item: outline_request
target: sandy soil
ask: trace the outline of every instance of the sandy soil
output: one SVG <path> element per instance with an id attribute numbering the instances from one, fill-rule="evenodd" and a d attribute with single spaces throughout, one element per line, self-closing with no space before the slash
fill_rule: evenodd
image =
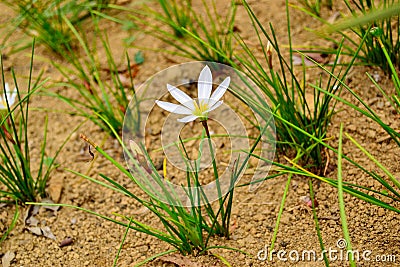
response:
<path id="1" fill-rule="evenodd" d="M 9 251 L 15 252 L 16 256 L 11 266 L 112 266 L 125 229 L 87 213 L 73 209 L 62 208 L 56 212 L 41 209 L 37 216 L 42 226 L 49 226 L 56 240 L 34 235 L 25 229 L 22 216 L 6 241 L 1 244 L 0 256 Z M 97 155 L 91 163 L 86 144 L 75 133 L 57 160 L 62 166 L 54 172 L 49 183 L 49 191 L 63 190 L 59 196 L 53 192 L 54 201 L 75 205 L 110 216 L 114 212 L 122 214 L 133 214 L 141 221 L 155 226 L 159 225 L 156 219 L 133 200 L 101 187 L 68 172 L 64 168 L 75 170 L 96 177 L 101 172 L 125 184 L 140 195 L 140 191 L 102 157 Z M 270 266 L 272 262 L 257 260 L 257 253 L 270 243 L 287 177 L 267 181 L 256 193 L 249 193 L 244 187 L 237 190 L 231 222 L 232 235 L 230 240 L 218 238 L 212 240 L 213 245 L 224 245 L 246 251 L 250 256 L 228 250 L 215 250 L 214 252 L 225 257 L 232 266 Z M 364 202 L 345 194 L 347 216 L 353 248 L 361 251 L 372 250 L 371 258 L 377 255 L 396 255 L 397 263 L 360 262 L 360 266 L 399 266 L 400 256 L 399 215 Z M 308 195 L 308 178 L 295 176 L 291 184 L 280 227 L 275 250 L 320 251 L 311 210 L 302 199 Z M 342 121 L 346 131 L 359 141 L 395 175 L 400 176 L 400 167 L 397 161 L 400 150 L 390 139 L 381 140 L 386 134 L 373 123 L 339 103 L 328 134 L 332 146 L 337 148 L 339 126 Z M 38 153 L 42 135 L 43 117 L 47 114 L 49 119 L 48 147 L 50 156 L 74 127 L 84 120 L 80 117 L 52 111 L 71 109 L 60 101 L 46 96 L 34 96 L 31 105 L 42 109 L 31 111 L 31 140 L 34 153 Z M 325 246 L 337 250 L 337 241 L 342 238 L 342 234 L 336 189 L 314 180 L 314 187 L 319 205 L 317 211 Z M 347 81 L 350 87 L 370 102 L 380 115 L 396 129 L 400 128 L 399 118 L 389 112 L 389 105 L 366 78 L 365 72 L 373 73 L 380 77 L 380 83 L 388 90 L 392 90 L 391 81 L 378 69 L 354 66 Z M 153 238 L 132 230 L 128 234 L 118 262 L 118 266 L 132 266 L 150 256 L 168 250 L 169 246 Z M 287 43 L 284 1 L 266 1 L 248 1 L 263 23 L 272 23 L 275 27 L 278 39 L 283 43 Z M 189 60 L 150 51 L 144 51 L 145 59 L 134 82 L 138 85 L 157 72 L 169 66 Z M 146 266 L 225 266 L 220 260 L 212 255 L 182 258 L 176 254 L 151 262 Z M 84 133 L 99 144 L 109 153 L 122 162 L 121 150 L 115 141 L 90 122 L 85 122 L 79 131 Z M 295 44 L 317 44 L 303 28 L 316 26 L 316 22 L 303 14 L 292 10 L 293 31 L 292 36 Z M 118 25 L 108 22 L 105 26 L 116 58 L 122 58 L 122 39 L 130 35 Z M 380 190 L 379 184 L 345 161 L 343 174 L 346 181 L 354 182 Z M 256 36 L 251 34 L 249 20 L 243 7 L 239 5 L 236 25 L 246 39 L 257 48 Z M 8 56 L 5 66 L 13 66 L 21 81 L 27 75 L 26 54 L 21 53 Z M 354 148 L 350 141 L 344 140 L 344 151 L 372 170 L 376 170 L 360 151 Z M 0 206 L 0 230 L 4 231 L 11 220 L 15 210 L 13 206 Z M 165 44 L 138 33 L 136 45 L 152 48 L 166 48 Z M 274 259 L 274 266 L 324 266 L 323 262 L 282 262 Z M 59 75 L 51 66 L 36 60 L 35 71 L 46 68 L 45 76 L 58 79 Z M 327 176 L 336 177 L 336 157 L 330 152 L 330 167 Z M 44 47 L 37 47 L 37 55 L 55 58 Z M 68 237 L 73 237 L 73 244 L 60 248 L 59 243 Z M 10 12 L 2 6 L 2 22 L 7 22 Z M 328 17 L 344 7 L 338 7 L 333 11 L 323 9 L 323 16 Z M 344 261 L 335 261 L 331 266 L 344 266 L 349 265 Z M 229 1 L 220 1 L 218 5 L 222 10 Z M 129 48 L 128 53 L 132 57 L 137 49 Z M 350 96 L 344 93 L 346 100 L 355 101 Z M 398 209 L 400 204 L 393 203 Z"/>

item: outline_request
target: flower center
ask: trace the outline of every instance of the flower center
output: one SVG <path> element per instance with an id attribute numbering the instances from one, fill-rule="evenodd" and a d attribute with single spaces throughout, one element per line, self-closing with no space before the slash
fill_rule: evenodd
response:
<path id="1" fill-rule="evenodd" d="M 195 109 L 193 110 L 193 114 L 201 119 L 202 118 L 207 118 L 207 112 L 209 108 L 208 103 L 206 103 L 202 100 L 198 100 L 198 104 L 195 99 L 193 102 L 194 102 Z"/>
<path id="2" fill-rule="evenodd" d="M 1 98 L 0 99 L 0 109 L 7 109 L 7 104 L 5 99 Z"/>

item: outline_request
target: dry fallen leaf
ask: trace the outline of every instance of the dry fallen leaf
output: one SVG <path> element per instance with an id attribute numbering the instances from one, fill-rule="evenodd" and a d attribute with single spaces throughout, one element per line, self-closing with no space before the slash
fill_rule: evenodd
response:
<path id="1" fill-rule="evenodd" d="M 308 57 L 315 61 L 316 62 L 320 64 L 325 64 L 329 62 L 329 55 L 325 54 L 315 53 L 306 53 L 306 55 L 307 57 L 301 57 L 303 56 L 301 55 L 293 55 L 292 59 L 294 65 L 303 65 L 303 58 L 305 66 L 311 66 L 315 65 L 315 63 L 309 59 L 307 58 Z"/>
<path id="2" fill-rule="evenodd" d="M 51 239 L 55 240 L 56 238 L 53 233 L 52 233 L 50 228 L 47 226 L 41 228 L 43 233 L 43 237 L 44 236 Z"/>
<path id="3" fill-rule="evenodd" d="M 39 236 L 44 236 L 51 239 L 55 240 L 56 238 L 53 233 L 52 233 L 50 228 L 47 226 L 43 226 L 45 227 L 29 227 L 25 228 L 27 229 L 32 233 Z"/>
<path id="4" fill-rule="evenodd" d="M 55 212 L 59 210 L 60 208 L 60 206 L 49 206 L 51 205 L 47 206 L 46 205 L 44 206 L 43 207 L 43 208 L 54 211 Z M 54 203 L 51 199 L 42 199 L 41 203 L 55 204 Z"/>
<path id="5" fill-rule="evenodd" d="M 23 220 L 25 226 L 26 225 L 32 226 L 34 223 L 34 218 L 33 221 L 29 221 L 30 218 L 39 213 L 40 206 L 33 206 L 31 205 L 26 209 Z"/>
<path id="6" fill-rule="evenodd" d="M 38 219 L 37 219 L 33 216 L 29 217 L 25 222 L 27 223 L 25 224 L 31 227 L 36 227 L 38 225 L 39 221 Z"/>
<path id="7" fill-rule="evenodd" d="M 27 231 L 28 230 L 32 233 L 36 235 L 41 236 L 42 234 L 41 228 L 39 227 L 27 227 Z"/>
<path id="8" fill-rule="evenodd" d="M 3 255 L 2 260 L 2 267 L 7 267 L 11 266 L 11 263 L 15 257 L 15 253 L 11 251 L 8 251 Z"/>

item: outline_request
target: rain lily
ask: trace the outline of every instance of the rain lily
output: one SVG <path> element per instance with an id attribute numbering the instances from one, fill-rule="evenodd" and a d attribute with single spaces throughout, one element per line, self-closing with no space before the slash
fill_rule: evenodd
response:
<path id="1" fill-rule="evenodd" d="M 167 88 L 169 92 L 180 104 L 180 105 L 162 101 L 156 100 L 156 104 L 160 107 L 169 112 L 184 115 L 189 115 L 177 120 L 181 122 L 185 123 L 193 121 L 198 118 L 202 121 L 206 121 L 208 118 L 208 113 L 213 110 L 219 107 L 224 102 L 220 100 L 225 93 L 230 83 L 230 77 L 225 78 L 225 79 L 211 95 L 212 87 L 212 75 L 209 67 L 205 66 L 200 73 L 198 81 L 198 99 L 193 99 L 185 93 L 177 88 L 167 83 Z"/>
<path id="2" fill-rule="evenodd" d="M 11 106 L 14 104 L 16 97 L 17 90 L 15 88 L 11 93 L 8 83 L 5 83 L 5 89 L 3 95 L 4 96 L 0 96 L 0 110 L 3 109 L 7 109 L 7 104 L 6 97 L 7 99 L 10 107 Z"/>

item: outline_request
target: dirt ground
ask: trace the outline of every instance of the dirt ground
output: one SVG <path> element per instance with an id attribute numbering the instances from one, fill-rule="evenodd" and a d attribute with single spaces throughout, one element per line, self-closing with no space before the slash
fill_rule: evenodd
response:
<path id="1" fill-rule="evenodd" d="M 16 254 L 11 266 L 112 266 L 123 236 L 125 229 L 103 219 L 75 209 L 63 208 L 56 211 L 41 209 L 37 216 L 42 226 L 49 226 L 56 240 L 31 234 L 23 225 L 24 210 L 15 228 L 1 245 L 0 256 L 10 251 Z M 101 172 L 126 185 L 140 196 L 140 191 L 105 159 L 98 154 L 92 162 L 86 145 L 79 137 L 79 133 L 75 133 L 57 160 L 62 165 L 52 174 L 49 184 L 49 189 L 57 202 L 75 205 L 109 216 L 113 213 L 134 215 L 138 220 L 153 226 L 159 226 L 157 219 L 132 199 L 118 194 L 68 172 L 65 168 L 75 170 L 96 178 Z M 231 220 L 232 235 L 230 240 L 218 238 L 212 240 L 212 245 L 223 245 L 246 251 L 249 255 L 228 250 L 217 249 L 212 252 L 224 257 L 233 266 L 324 266 L 323 262 L 298 261 L 261 260 L 256 257 L 265 247 L 269 247 L 287 177 L 283 177 L 266 181 L 261 188 L 254 193 L 249 193 L 246 187 L 237 190 Z M 371 250 L 371 261 L 361 261 L 358 266 L 400 266 L 400 233 L 399 214 L 382 209 L 345 194 L 346 211 L 353 249 L 361 252 Z M 308 194 L 308 178 L 296 176 L 292 180 L 276 243 L 275 250 L 294 251 L 313 250 L 320 254 L 319 243 L 311 210 L 303 200 Z M 400 166 L 397 161 L 400 151 L 393 141 L 384 138 L 386 133 L 374 123 L 339 103 L 328 131 L 329 144 L 337 148 L 340 123 L 344 123 L 344 129 L 386 166 L 396 177 L 400 177 Z M 38 155 L 43 133 L 43 122 L 45 114 L 49 116 L 48 150 L 50 156 L 75 127 L 85 119 L 53 110 L 71 110 L 68 106 L 59 100 L 46 96 L 34 96 L 32 102 L 31 120 L 30 132 L 32 151 Z M 348 85 L 359 94 L 395 129 L 400 129 L 400 118 L 392 113 L 387 102 L 367 78 L 365 71 L 379 77 L 379 83 L 388 91 L 393 90 L 391 80 L 379 69 L 368 67 L 353 67 L 347 80 Z M 343 238 L 339 212 L 337 190 L 325 184 L 314 181 L 314 188 L 318 202 L 317 212 L 325 247 L 339 250 L 337 242 Z M 131 266 L 151 256 L 171 248 L 167 244 L 141 233 L 130 230 L 118 260 L 118 266 Z M 270 22 L 274 25 L 278 39 L 282 44 L 287 44 L 285 2 L 266 0 L 248 2 L 265 25 Z M 165 68 L 189 60 L 159 52 L 144 50 L 145 59 L 135 79 L 135 84 L 139 85 L 152 75 Z M 196 257 L 191 256 L 184 258 L 175 254 L 150 262 L 145 266 L 226 266 L 212 254 Z M 311 38 L 304 28 L 317 26 L 316 22 L 302 13 L 291 9 L 292 19 L 292 38 L 295 45 L 313 45 L 322 43 Z M 121 147 L 91 122 L 85 122 L 79 130 L 101 145 L 103 149 L 122 162 Z M 123 58 L 123 39 L 130 35 L 114 22 L 107 22 L 106 28 L 115 58 Z M 379 184 L 349 163 L 344 162 L 343 175 L 345 181 L 354 182 L 380 190 Z M 249 19 L 243 6 L 238 5 L 236 25 L 245 39 L 257 49 L 257 39 L 252 33 Z M 17 54 L 9 55 L 4 62 L 6 67 L 13 66 L 20 81 L 28 74 L 27 57 L 28 50 Z M 349 140 L 344 139 L 344 152 L 371 170 L 378 170 Z M 142 34 L 136 34 L 136 45 L 153 49 L 167 48 L 166 44 Z M 4 231 L 11 221 L 15 208 L 9 204 L 0 208 L 0 230 Z M 45 76 L 59 80 L 59 74 L 49 65 L 36 59 L 35 71 L 45 68 Z M 335 154 L 330 153 L 331 166 L 326 176 L 337 177 Z M 12 12 L 0 4 L 1 23 L 7 23 Z M 47 49 L 39 45 L 36 50 L 36 56 L 54 57 Z M 396 262 L 376 262 L 379 255 L 383 256 L 396 255 Z M 338 11 L 345 11 L 344 7 L 340 6 L 331 11 L 323 8 L 322 15 L 327 18 Z M 58 245 L 68 237 L 73 238 L 73 244 L 63 247 Z M 224 10 L 230 1 L 218 1 L 218 8 Z M 330 266 L 346 266 L 349 262 L 337 260 Z M 132 58 L 138 48 L 129 48 L 128 53 Z M 349 101 L 356 102 L 347 92 L 342 95 Z M 399 203 L 392 203 L 395 207 L 400 208 Z M 33 166 L 38 158 L 33 158 Z M 134 5 L 128 1 L 127 6 Z"/>

